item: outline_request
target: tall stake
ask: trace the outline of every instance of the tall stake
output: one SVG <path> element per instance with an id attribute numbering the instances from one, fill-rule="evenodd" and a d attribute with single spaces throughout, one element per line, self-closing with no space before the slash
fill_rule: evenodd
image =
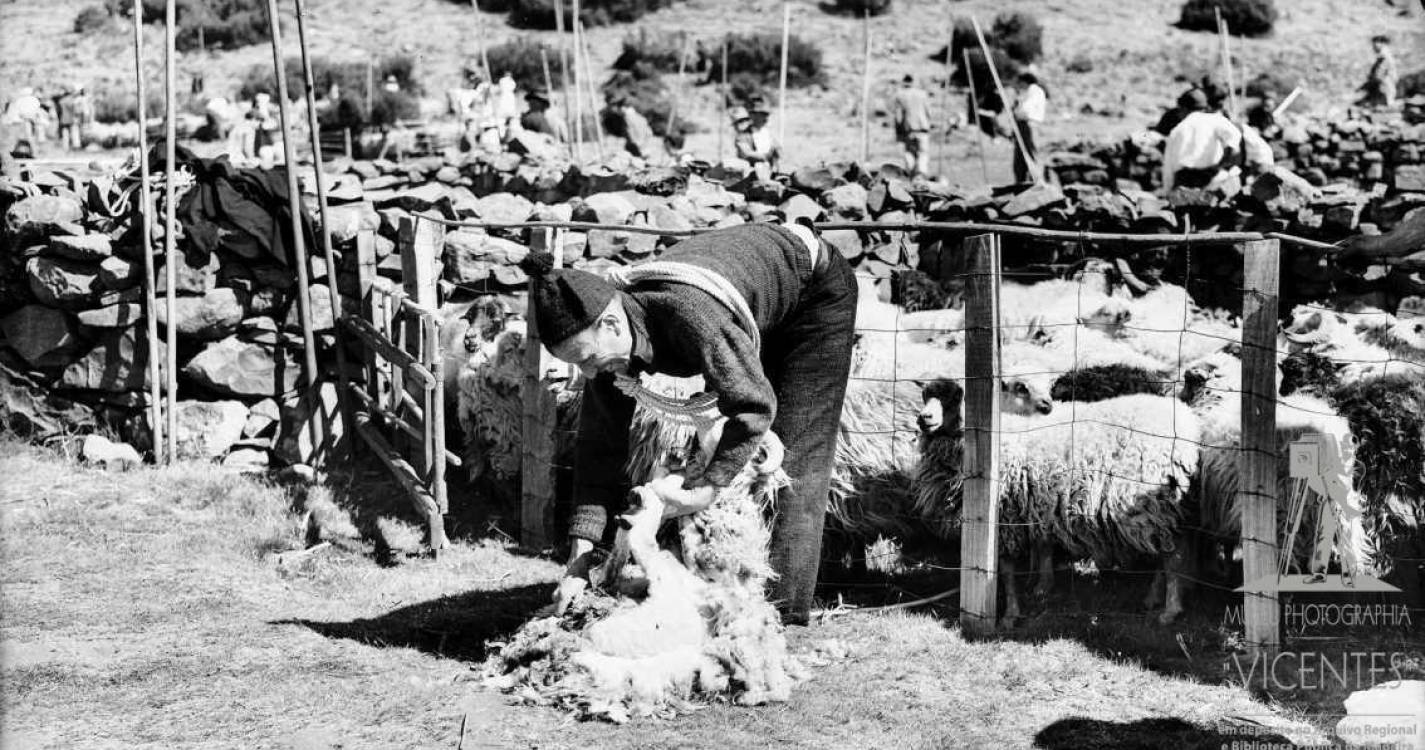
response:
<path id="1" fill-rule="evenodd" d="M 1003 106 L 1011 110 L 1011 120 L 1013 121 L 1011 100 L 1007 95 L 999 75 L 992 55 L 977 18 L 971 17 L 972 24 L 996 89 Z M 1016 122 L 1011 128 L 1012 134 L 1017 148 L 1025 161 L 1032 183 L 1037 184 L 1041 179 L 1036 161 L 1029 152 L 1023 140 L 1019 127 Z"/>
<path id="2" fill-rule="evenodd" d="M 584 80 L 589 98 L 591 111 L 593 117 L 596 140 L 596 153 L 601 161 L 604 157 L 604 133 L 601 120 L 601 111 L 595 83 L 586 32 L 580 20 L 575 19 L 574 23 L 579 31 L 580 50 L 583 62 Z"/>
<path id="3" fill-rule="evenodd" d="M 375 74 L 373 58 L 368 58 L 366 65 L 365 100 L 366 109 L 365 113 L 368 121 L 371 119 L 374 108 L 374 80 Z"/>
<path id="4" fill-rule="evenodd" d="M 950 85 L 953 74 L 953 19 L 951 25 L 951 32 L 947 36 L 946 54 L 944 76 L 941 91 L 943 114 L 942 126 L 945 128 L 938 142 L 937 152 L 937 172 L 945 176 L 945 152 L 948 147 L 949 129 L 951 106 Z"/>
<path id="5" fill-rule="evenodd" d="M 486 81 L 492 83 L 494 82 L 488 59 L 485 35 L 485 25 L 477 0 L 471 0 L 476 27 L 476 40 L 477 48 Z"/>
<path id="6" fill-rule="evenodd" d="M 568 54 L 568 48 L 565 38 L 565 27 L 563 9 L 563 0 L 554 0 L 555 20 L 557 36 L 559 42 L 557 50 L 561 72 L 561 78 L 563 90 L 563 114 L 571 143 L 573 142 L 576 124 L 572 119 L 573 113 L 573 105 L 570 94 L 571 75 Z M 553 97 L 553 90 L 548 93 Z"/>
<path id="7" fill-rule="evenodd" d="M 988 185 L 989 177 L 985 154 L 984 134 L 980 122 L 980 113 L 978 109 L 978 99 L 971 66 L 970 57 L 967 50 L 962 49 L 962 55 L 966 77 L 970 88 L 972 116 L 974 120 L 973 127 L 976 134 L 977 149 L 982 170 L 982 177 Z M 949 52 L 947 47 L 947 61 L 949 58 Z"/>
<path id="8" fill-rule="evenodd" d="M 337 395 L 345 432 L 354 429 L 353 413 L 350 406 L 347 384 L 347 364 L 342 320 L 343 314 L 337 279 L 338 273 L 328 217 L 328 205 L 327 190 L 322 170 L 323 160 L 314 90 L 314 80 L 305 31 L 305 0 L 295 0 L 296 15 L 308 113 L 308 121 L 316 185 L 323 257 L 326 267 L 326 276 L 335 340 L 335 358 L 337 369 Z M 289 160 L 288 175 L 294 174 L 294 166 Z M 334 435 L 339 440 L 343 435 Z"/>
<path id="9" fill-rule="evenodd" d="M 685 82 L 684 78 L 687 56 L 686 33 L 680 34 L 677 86 L 672 99 L 670 118 L 665 132 L 669 135 L 675 134 L 678 115 L 678 107 L 681 96 L 685 89 Z"/>
<path id="10" fill-rule="evenodd" d="M 552 77 L 546 49 L 541 45 L 540 52 L 542 69 L 546 95 L 552 103 L 554 99 L 554 92 L 552 84 Z M 565 112 L 561 112 L 561 117 L 567 116 L 567 107 Z"/>
<path id="11" fill-rule="evenodd" d="M 778 148 L 786 150 L 786 99 L 789 51 L 790 17 L 791 13 L 790 2 L 784 2 L 784 6 L 781 46 L 781 58 L 780 63 L 778 116 L 779 120 Z"/>
<path id="12" fill-rule="evenodd" d="M 723 139 L 725 130 L 729 127 L 727 106 L 728 92 L 728 38 L 725 34 L 722 42 L 721 51 L 721 85 L 719 94 L 720 104 L 720 122 L 718 128 L 718 164 L 722 163 L 724 155 L 724 143 Z"/>
<path id="13" fill-rule="evenodd" d="M 151 181 L 147 135 L 146 83 L 143 66 L 142 7 L 141 0 L 134 0 L 135 66 L 138 101 L 140 190 L 139 194 L 139 214 L 144 266 L 145 317 L 147 326 L 149 390 L 150 405 L 149 415 L 155 463 L 161 463 L 165 454 L 163 439 L 162 368 L 158 334 L 155 265 L 151 233 L 152 211 Z"/>
<path id="14" fill-rule="evenodd" d="M 1219 35 L 1224 73 L 1228 96 L 1229 106 L 1229 116 L 1234 119 L 1237 115 L 1237 106 L 1235 92 L 1233 69 L 1231 60 L 1228 27 L 1221 15 L 1220 7 L 1214 8 Z"/>
<path id="15" fill-rule="evenodd" d="M 571 27 L 572 37 L 572 53 L 573 73 L 566 78 L 566 97 L 572 81 L 574 120 L 575 154 L 576 161 L 580 162 L 584 161 L 583 144 L 585 134 L 582 107 L 582 94 L 580 88 L 580 80 L 582 79 L 579 50 L 580 46 L 579 23 L 580 0 L 572 0 L 572 21 Z"/>
<path id="16" fill-rule="evenodd" d="M 298 305 L 303 337 L 306 384 L 315 386 L 319 377 L 316 358 L 316 348 L 310 308 L 310 288 L 307 252 L 301 222 L 302 208 L 296 170 L 296 162 L 292 137 L 292 123 L 280 32 L 277 0 L 267 0 L 267 5 L 277 89 L 290 213 L 292 234 L 292 263 L 296 270 L 298 285 Z M 328 274 L 335 273 L 335 268 L 328 268 Z M 321 442 L 313 442 L 314 447 Z"/>
<path id="17" fill-rule="evenodd" d="M 177 458 L 177 377 L 177 341 L 176 310 L 177 261 L 176 238 L 176 102 L 176 0 L 167 0 L 165 14 L 165 210 L 164 256 L 165 260 L 167 340 L 166 364 L 167 416 L 165 461 L 172 462 Z"/>
<path id="18" fill-rule="evenodd" d="M 870 123 L 869 100 L 871 84 L 871 75 L 870 68 L 871 62 L 872 40 L 869 11 L 865 10 L 863 14 L 863 32 L 864 36 L 862 85 L 861 98 L 861 149 L 860 160 L 862 164 L 868 163 L 870 158 Z"/>

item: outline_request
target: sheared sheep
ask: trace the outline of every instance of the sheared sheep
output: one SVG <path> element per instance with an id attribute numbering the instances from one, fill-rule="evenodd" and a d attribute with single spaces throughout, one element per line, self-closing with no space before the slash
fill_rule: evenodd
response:
<path id="1" fill-rule="evenodd" d="M 663 506 L 660 497 L 647 486 L 636 488 L 636 508 L 624 517 L 629 551 L 642 577 L 630 568 L 605 591 L 585 590 L 563 616 L 538 619 L 526 624 L 508 643 L 496 644 L 485 670 L 488 683 L 538 704 L 559 706 L 586 715 L 621 722 L 635 716 L 668 715 L 686 708 L 693 697 L 727 695 L 743 706 L 787 700 L 802 671 L 800 664 L 788 654 L 780 619 L 765 597 L 765 585 L 770 575 L 767 511 L 776 491 L 788 481 L 776 458 L 781 454 L 772 435 L 752 464 L 709 507 L 681 525 L 682 562 L 656 544 Z M 699 430 L 689 443 L 694 474 L 707 462 L 716 441 L 716 423 Z M 664 471 L 684 468 L 669 465 L 658 468 Z"/>
<path id="2" fill-rule="evenodd" d="M 1001 481 L 999 541 L 1006 593 L 1005 619 L 1011 623 L 1020 614 L 1015 579 L 1016 558 L 1031 547 L 1054 543 L 1075 557 L 1091 557 L 1101 564 L 1115 564 L 1138 555 L 1162 556 L 1172 550 L 1184 496 L 1198 466 L 1199 420 L 1183 402 L 1162 396 L 1136 395 L 1074 405 L 1051 416 L 1002 416 L 1000 443 Z M 923 461 L 917 472 L 917 510 L 944 535 L 953 534 L 960 526 L 963 497 L 960 460 L 964 435 L 954 427 L 959 413 L 958 388 L 935 383 L 926 389 L 925 407 L 921 416 Z M 1050 585 L 1047 555 L 1041 555 L 1040 593 Z"/>

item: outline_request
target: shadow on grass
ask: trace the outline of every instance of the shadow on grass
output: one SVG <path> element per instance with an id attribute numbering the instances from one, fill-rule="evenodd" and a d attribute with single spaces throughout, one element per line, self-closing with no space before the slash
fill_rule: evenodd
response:
<path id="1" fill-rule="evenodd" d="M 394 647 L 413 648 L 440 657 L 472 662 L 482 661 L 486 655 L 486 642 L 508 637 L 529 619 L 538 608 L 548 603 L 551 590 L 546 583 L 501 590 L 470 592 L 399 608 L 378 617 L 339 622 L 325 622 L 309 620 L 280 620 L 269 623 L 275 625 L 299 625 L 329 638 L 341 638 L 380 648 Z"/>
<path id="2" fill-rule="evenodd" d="M 1177 718 L 1162 718 L 1142 719 L 1130 722 L 1117 722 L 1075 717 L 1056 721 L 1035 735 L 1035 747 L 1047 750 L 1084 750 L 1093 749 L 1116 750 L 1156 750 L 1160 748 L 1181 748 L 1185 750 L 1217 750 L 1245 740 L 1280 747 L 1291 747 L 1290 740 L 1276 733 L 1252 734 L 1225 732 L 1215 728 L 1199 726 Z"/>

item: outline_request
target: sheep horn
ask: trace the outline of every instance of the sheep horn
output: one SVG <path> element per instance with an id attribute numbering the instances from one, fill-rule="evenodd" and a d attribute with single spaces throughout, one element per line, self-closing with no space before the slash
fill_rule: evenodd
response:
<path id="1" fill-rule="evenodd" d="M 764 437 L 762 444 L 764 455 L 763 459 L 757 464 L 757 471 L 761 474 L 766 475 L 771 474 L 780 469 L 785 457 L 785 446 L 775 433 L 769 432 Z"/>

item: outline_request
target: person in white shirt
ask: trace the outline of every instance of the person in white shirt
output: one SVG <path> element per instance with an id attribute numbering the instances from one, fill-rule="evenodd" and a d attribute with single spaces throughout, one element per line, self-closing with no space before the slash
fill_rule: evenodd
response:
<path id="1" fill-rule="evenodd" d="M 1177 187 L 1206 188 L 1218 175 L 1221 170 L 1235 164 L 1242 145 L 1242 132 L 1220 110 L 1220 102 L 1211 105 L 1198 91 L 1199 99 L 1195 99 L 1194 106 L 1202 101 L 1203 107 L 1187 115 L 1170 133 L 1164 147 L 1163 180 L 1165 192 L 1170 192 Z"/>
<path id="2" fill-rule="evenodd" d="M 1035 163 L 1034 169 L 1038 171 L 1037 158 L 1037 150 L 1033 132 L 1035 124 L 1044 122 L 1047 113 L 1048 93 L 1039 82 L 1037 74 L 1031 65 L 1019 78 L 1022 89 L 1018 102 L 1013 111 L 1013 117 L 1018 130 L 1023 148 L 1016 147 L 1014 154 L 1014 175 L 1017 183 L 1030 182 L 1031 174 L 1030 160 Z"/>

